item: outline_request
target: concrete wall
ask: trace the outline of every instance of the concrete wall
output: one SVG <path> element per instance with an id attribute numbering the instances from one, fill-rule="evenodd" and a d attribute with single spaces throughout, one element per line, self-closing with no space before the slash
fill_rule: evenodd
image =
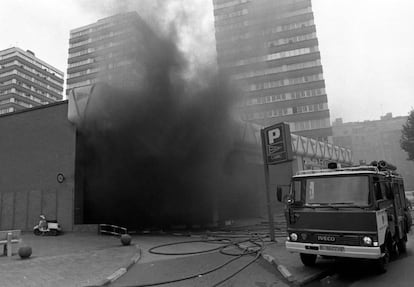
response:
<path id="1" fill-rule="evenodd" d="M 53 104 L 19 112 L 0 116 L 0 230 L 16 228 L 23 230 L 30 230 L 38 222 L 40 214 L 44 214 L 49 219 L 57 219 L 65 231 L 73 230 L 74 165 L 75 157 L 75 128 L 67 121 L 67 101 Z M 61 183 L 57 182 L 57 176 L 61 172 L 66 179 Z"/>

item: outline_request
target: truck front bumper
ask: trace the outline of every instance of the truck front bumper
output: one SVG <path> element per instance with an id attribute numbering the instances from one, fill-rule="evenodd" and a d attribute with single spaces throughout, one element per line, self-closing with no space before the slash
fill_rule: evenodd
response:
<path id="1" fill-rule="evenodd" d="M 339 245 L 333 245 L 319 244 L 296 242 L 286 241 L 286 247 L 288 251 L 293 252 L 310 254 L 314 254 L 326 256 L 343 257 L 356 258 L 373 259 L 377 259 L 382 256 L 381 252 L 380 247 L 349 246 Z"/>

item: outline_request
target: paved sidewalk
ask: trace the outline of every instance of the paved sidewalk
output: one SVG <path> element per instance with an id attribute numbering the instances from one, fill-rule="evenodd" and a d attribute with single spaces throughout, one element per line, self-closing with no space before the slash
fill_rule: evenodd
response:
<path id="1" fill-rule="evenodd" d="M 33 253 L 29 259 L 23 260 L 17 255 L 18 246 L 14 248 L 14 255 L 10 258 L 6 256 L 0 256 L 0 286 L 4 287 L 15 286 L 31 287 L 36 286 L 46 287 L 51 286 L 102 286 L 112 282 L 122 275 L 139 259 L 140 264 L 171 259 L 175 256 L 152 254 L 148 252 L 150 248 L 162 244 L 185 241 L 197 241 L 190 244 L 174 246 L 174 251 L 180 252 L 196 250 L 210 249 L 211 245 L 199 241 L 205 238 L 213 236 L 224 238 L 228 236 L 232 237 L 238 234 L 245 234 L 249 232 L 261 234 L 267 233 L 265 225 L 258 224 L 249 230 L 235 227 L 236 231 L 206 232 L 195 234 L 183 233 L 182 236 L 162 234 L 142 235 L 134 235 L 132 245 L 123 247 L 118 237 L 100 235 L 93 233 L 69 233 L 55 237 L 49 236 L 35 236 L 30 233 L 23 233 L 22 237 L 23 241 L 20 246 L 32 246 Z M 312 268 L 303 266 L 298 255 L 287 252 L 284 245 L 285 237 L 283 229 L 279 231 L 275 242 L 266 241 L 266 247 L 263 252 L 263 258 L 274 267 L 275 272 L 285 277 L 285 282 L 291 285 L 299 285 L 318 277 L 329 269 L 329 261 L 319 260 L 316 266 Z"/>
<path id="2" fill-rule="evenodd" d="M 30 233 L 23 233 L 22 237 L 23 241 L 20 246 L 30 246 L 32 249 L 32 255 L 29 259 L 21 260 L 17 253 L 18 246 L 14 248 L 13 256 L 9 257 L 0 255 L 0 286 L 4 287 L 35 286 L 40 286 L 44 287 L 53 286 L 82 286 L 99 284 L 119 268 L 129 263 L 132 257 L 136 255 L 137 251 L 137 247 L 133 245 L 127 246 L 122 246 L 119 238 L 115 237 L 99 235 L 94 233 L 67 233 L 56 237 L 50 236 L 35 236 Z"/>

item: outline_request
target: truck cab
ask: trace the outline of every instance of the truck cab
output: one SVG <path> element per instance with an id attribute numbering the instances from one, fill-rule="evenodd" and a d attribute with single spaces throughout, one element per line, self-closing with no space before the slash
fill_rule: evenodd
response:
<path id="1" fill-rule="evenodd" d="M 298 253 L 304 265 L 309 266 L 315 264 L 318 255 L 332 257 L 342 257 L 368 259 L 375 263 L 380 271 L 385 271 L 390 258 L 406 251 L 407 234 L 410 230 L 412 221 L 409 204 L 405 197 L 403 178 L 397 174 L 394 167 L 381 161 L 368 166 L 341 168 L 335 165 L 328 169 L 299 171 L 292 179 L 289 194 L 282 200 L 282 190 L 278 188 L 278 199 L 286 203 L 285 212 L 288 236 L 286 243 L 287 250 Z"/>

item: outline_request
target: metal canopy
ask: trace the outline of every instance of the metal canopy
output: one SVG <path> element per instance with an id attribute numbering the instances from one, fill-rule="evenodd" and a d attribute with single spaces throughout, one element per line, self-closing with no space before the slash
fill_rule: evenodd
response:
<path id="1" fill-rule="evenodd" d="M 293 134 L 291 134 L 292 147 L 294 154 L 314 159 L 327 160 L 347 164 L 352 164 L 352 151 L 349 149 L 341 147 L 325 142 L 318 141 L 314 139 L 309 138 Z"/>

